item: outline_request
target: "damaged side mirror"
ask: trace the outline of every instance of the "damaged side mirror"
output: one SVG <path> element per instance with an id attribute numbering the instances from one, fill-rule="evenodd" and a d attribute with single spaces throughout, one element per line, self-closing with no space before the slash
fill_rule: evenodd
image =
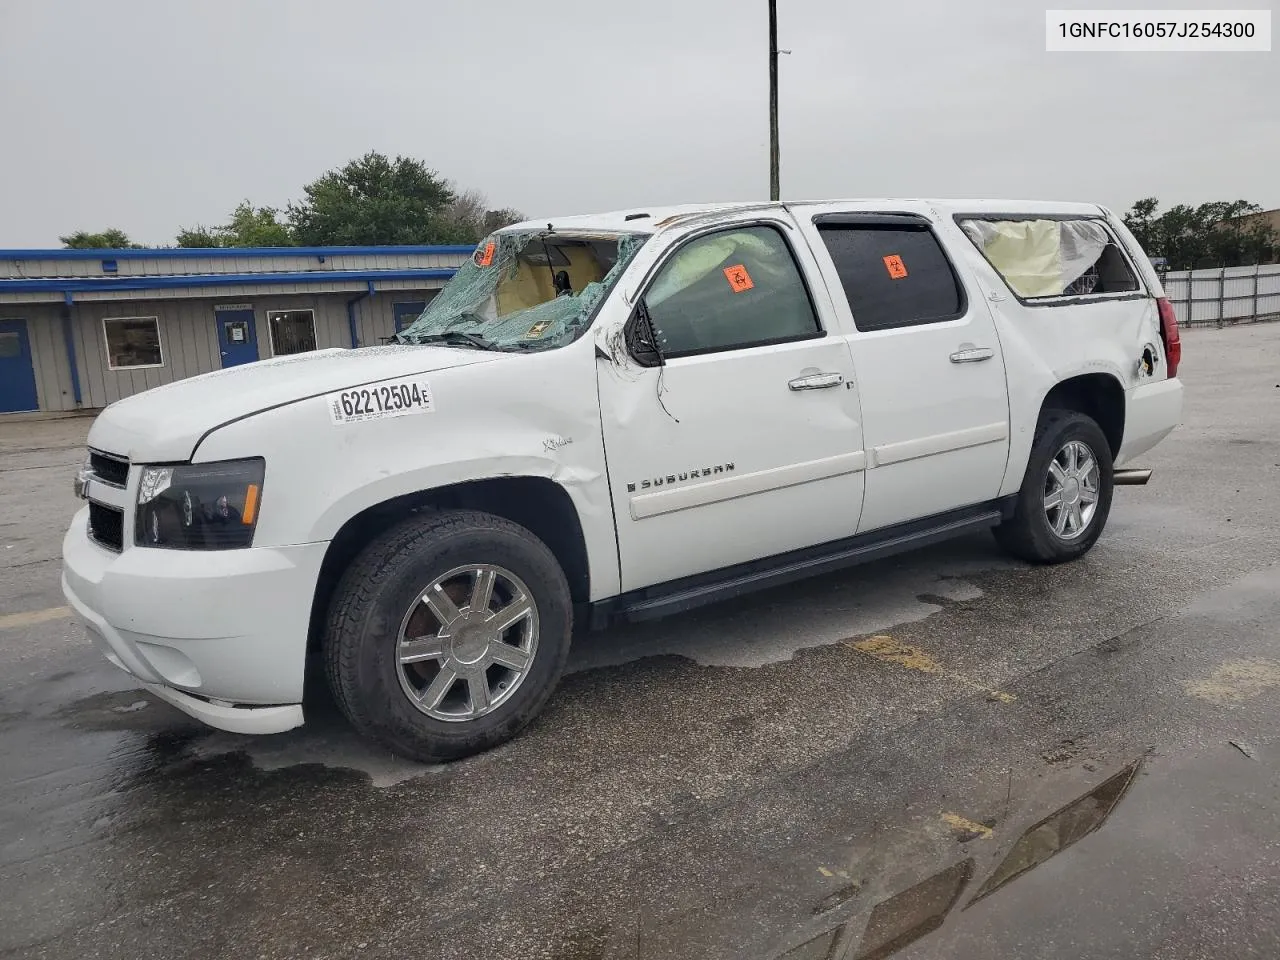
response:
<path id="1" fill-rule="evenodd" d="M 624 328 L 624 342 L 628 353 L 640 366 L 648 368 L 662 366 L 664 362 L 656 331 L 644 301 L 640 299 Z"/>

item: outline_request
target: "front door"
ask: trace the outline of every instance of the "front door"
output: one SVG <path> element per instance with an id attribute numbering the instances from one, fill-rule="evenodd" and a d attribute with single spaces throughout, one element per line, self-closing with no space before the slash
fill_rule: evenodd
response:
<path id="1" fill-rule="evenodd" d="M 850 340 L 861 400 L 867 456 L 866 493 L 860 530 L 869 530 L 991 500 L 998 497 L 1009 452 L 1009 414 L 1004 362 L 993 318 L 980 291 L 954 268 L 935 231 L 947 228 L 922 216 L 842 214 L 818 214 L 805 228 L 815 248 L 830 256 L 823 265 L 832 289 L 845 291 L 854 333 Z M 946 235 L 967 242 L 953 225 Z"/>
<path id="2" fill-rule="evenodd" d="M 215 310 L 216 321 L 221 359 L 221 366 L 225 368 L 259 360 L 254 311 L 250 308 L 232 310 Z"/>
<path id="3" fill-rule="evenodd" d="M 600 403 L 619 547 L 623 591 L 635 589 L 852 535 L 856 529 L 863 493 L 861 423 L 846 338 L 831 327 L 831 302 L 824 289 L 804 279 L 812 269 L 812 253 L 793 243 L 794 225 L 782 220 L 743 218 L 741 222 L 686 240 L 667 251 L 642 294 L 664 364 L 648 368 L 602 357 L 597 360 Z"/>
<path id="4" fill-rule="evenodd" d="M 0 413 L 31 411 L 38 409 L 38 400 L 34 368 L 26 321 L 21 319 L 0 320 Z"/>

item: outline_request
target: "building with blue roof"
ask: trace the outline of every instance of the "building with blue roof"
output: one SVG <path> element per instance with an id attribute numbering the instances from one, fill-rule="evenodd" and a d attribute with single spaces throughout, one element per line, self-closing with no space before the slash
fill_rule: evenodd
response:
<path id="1" fill-rule="evenodd" d="M 391 246 L 383 247 L 185 248 L 94 250 L 49 249 L 0 250 L 0 414 L 95 410 L 123 397 L 178 379 L 271 357 L 333 347 L 354 348 L 382 343 L 412 321 L 473 251 L 471 246 Z"/>

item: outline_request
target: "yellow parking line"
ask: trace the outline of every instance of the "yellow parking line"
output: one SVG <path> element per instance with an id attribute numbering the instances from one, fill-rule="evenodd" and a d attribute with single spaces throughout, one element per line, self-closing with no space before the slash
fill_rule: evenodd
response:
<path id="1" fill-rule="evenodd" d="M 953 829 L 966 834 L 975 834 L 984 839 L 991 839 L 994 830 L 984 824 L 965 818 L 954 813 L 944 812 L 941 816 L 942 821 Z"/>
<path id="2" fill-rule="evenodd" d="M 986 694 L 989 699 L 1005 703 L 1013 702 L 1017 697 L 1009 693 L 994 689 L 974 679 L 945 669 L 935 660 L 920 649 L 900 642 L 887 635 L 876 635 L 859 641 L 843 641 L 846 646 L 884 662 L 894 663 L 908 669 L 927 674 L 937 675 Z"/>
<path id="3" fill-rule="evenodd" d="M 40 610 L 28 611 L 20 613 L 0 615 L 0 630 L 26 627 L 41 623 L 70 617 L 73 613 L 69 607 L 63 606 Z"/>

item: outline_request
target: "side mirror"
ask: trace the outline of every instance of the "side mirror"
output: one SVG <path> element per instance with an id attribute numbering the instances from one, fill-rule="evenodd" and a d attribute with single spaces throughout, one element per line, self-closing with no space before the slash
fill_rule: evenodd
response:
<path id="1" fill-rule="evenodd" d="M 640 366 L 649 368 L 662 366 L 664 361 L 656 332 L 645 303 L 640 300 L 624 328 L 624 343 L 629 354 Z"/>

